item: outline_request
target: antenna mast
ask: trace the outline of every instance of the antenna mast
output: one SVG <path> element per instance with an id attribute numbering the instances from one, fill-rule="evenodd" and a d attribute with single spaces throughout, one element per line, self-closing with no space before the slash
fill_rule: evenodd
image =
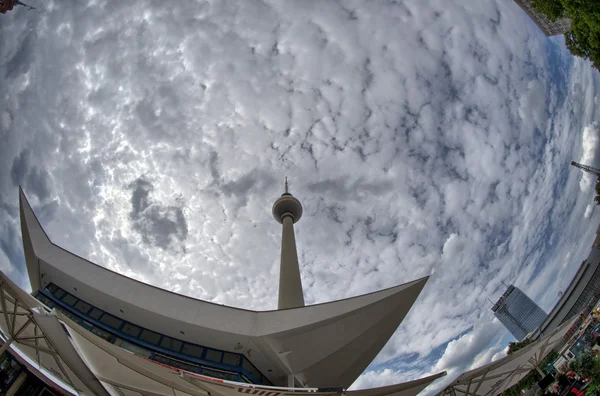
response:
<path id="1" fill-rule="evenodd" d="M 590 173 L 597 176 L 598 177 L 600 177 L 600 169 L 592 167 L 592 166 L 581 164 L 574 161 L 571 161 L 571 166 L 573 166 L 580 169 L 585 172 Z"/>

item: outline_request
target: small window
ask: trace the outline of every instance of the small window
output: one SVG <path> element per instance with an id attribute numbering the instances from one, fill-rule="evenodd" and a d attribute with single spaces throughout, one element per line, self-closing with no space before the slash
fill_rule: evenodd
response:
<path id="1" fill-rule="evenodd" d="M 128 342 L 119 338 L 116 338 L 114 344 L 124 349 L 139 355 L 149 358 L 151 354 L 151 351 L 142 347 Z"/>
<path id="2" fill-rule="evenodd" d="M 161 347 L 175 351 L 179 351 L 181 348 L 182 343 L 181 341 L 164 336 L 160 344 Z"/>
<path id="3" fill-rule="evenodd" d="M 75 304 L 75 308 L 79 311 L 85 314 L 90 310 L 91 306 L 88 304 L 80 300 Z"/>
<path id="4" fill-rule="evenodd" d="M 216 362 L 220 362 L 222 357 L 222 352 L 210 349 L 207 349 L 206 354 L 206 360 L 208 360 Z"/>
<path id="5" fill-rule="evenodd" d="M 72 306 L 79 300 L 73 296 L 67 293 L 63 296 L 62 301 L 71 306 Z"/>
<path id="6" fill-rule="evenodd" d="M 122 330 L 125 333 L 134 337 L 138 337 L 141 331 L 141 328 L 129 323 L 125 323 L 125 324 Z"/>
<path id="7" fill-rule="evenodd" d="M 64 315 L 73 321 L 81 325 L 83 322 L 80 318 L 65 310 L 60 310 Z"/>
<path id="8" fill-rule="evenodd" d="M 57 288 L 53 283 L 50 283 L 50 284 L 46 286 L 46 289 L 52 293 L 54 293 Z"/>
<path id="9" fill-rule="evenodd" d="M 123 322 L 123 321 L 111 315 L 105 313 L 101 318 L 100 321 L 105 324 L 106 324 L 111 327 L 116 329 L 120 329 L 119 328 Z"/>
<path id="10" fill-rule="evenodd" d="M 99 319 L 100 317 L 103 313 L 104 312 L 96 308 L 93 308 L 91 312 L 90 311 L 89 316 L 95 319 Z"/>
<path id="11" fill-rule="evenodd" d="M 59 288 L 57 288 L 53 293 L 55 297 L 57 297 L 59 300 L 65 293 L 65 291 Z"/>
<path id="12" fill-rule="evenodd" d="M 182 353 L 195 357 L 200 358 L 202 357 L 203 348 L 192 344 L 185 343 L 183 347 Z"/>
<path id="13" fill-rule="evenodd" d="M 112 336 L 111 334 L 97 327 L 93 327 L 90 331 L 105 340 L 110 341 L 110 340 Z"/>
<path id="14" fill-rule="evenodd" d="M 158 345 L 160 339 L 160 335 L 151 331 L 147 330 L 143 330 L 139 338 L 142 340 L 155 345 Z"/>
<path id="15" fill-rule="evenodd" d="M 52 308 L 55 306 L 54 302 L 49 299 L 43 295 L 41 294 L 40 293 L 37 297 L 37 299 L 45 305 L 50 308 Z"/>
<path id="16" fill-rule="evenodd" d="M 240 363 L 240 355 L 231 353 L 225 352 L 223 358 L 223 363 L 234 366 L 238 366 Z"/>

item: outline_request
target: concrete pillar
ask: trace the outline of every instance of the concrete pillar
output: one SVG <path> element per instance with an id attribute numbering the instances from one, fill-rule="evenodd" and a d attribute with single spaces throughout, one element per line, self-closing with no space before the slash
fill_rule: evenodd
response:
<path id="1" fill-rule="evenodd" d="M 19 376 L 13 383 L 6 393 L 6 396 L 14 396 L 18 391 L 21 387 L 27 378 L 27 374 L 26 372 L 22 372 Z"/>
<path id="2" fill-rule="evenodd" d="M 278 309 L 286 309 L 290 308 L 301 307 L 305 305 L 304 300 L 296 247 L 294 229 L 293 227 L 294 221 L 292 216 L 284 214 L 282 217 L 283 230 L 282 231 L 282 242 L 280 268 L 279 292 Z"/>
<path id="3" fill-rule="evenodd" d="M 11 336 L 0 348 L 0 355 L 1 355 L 5 352 L 6 352 L 8 348 L 13 341 L 13 339 Z"/>
<path id="4" fill-rule="evenodd" d="M 544 378 L 546 374 L 537 366 L 535 368 L 539 375 L 543 378 Z"/>

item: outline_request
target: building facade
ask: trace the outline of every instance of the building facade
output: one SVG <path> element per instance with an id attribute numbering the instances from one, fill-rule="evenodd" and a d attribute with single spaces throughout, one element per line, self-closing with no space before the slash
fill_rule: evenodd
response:
<path id="1" fill-rule="evenodd" d="M 546 15 L 537 11 L 533 6 L 533 0 L 514 0 L 521 8 L 527 14 L 546 36 L 551 36 L 563 34 L 570 30 L 571 20 L 567 18 L 560 18 L 555 21 L 551 21 Z"/>
<path id="2" fill-rule="evenodd" d="M 518 341 L 523 339 L 530 333 L 534 331 L 540 326 L 548 315 L 533 301 L 517 287 L 510 285 L 504 293 L 492 308 L 493 313 Z"/>
<path id="3" fill-rule="evenodd" d="M 560 325 L 577 316 L 587 316 L 591 311 L 600 298 L 600 249 L 593 247 L 588 256 L 579 267 L 575 275 L 567 288 L 562 295 L 560 299 L 536 332 L 536 337 L 548 333 Z"/>

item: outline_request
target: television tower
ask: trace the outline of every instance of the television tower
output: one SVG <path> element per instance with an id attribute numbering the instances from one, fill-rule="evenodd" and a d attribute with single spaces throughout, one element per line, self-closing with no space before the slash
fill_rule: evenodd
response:
<path id="1" fill-rule="evenodd" d="M 283 226 L 280 271 L 278 309 L 284 309 L 302 307 L 305 305 L 297 254 L 293 224 L 300 220 L 303 210 L 302 206 L 299 200 L 289 193 L 287 178 L 285 180 L 284 192 L 281 197 L 276 200 L 272 208 L 272 213 L 275 219 Z"/>
<path id="2" fill-rule="evenodd" d="M 592 166 L 581 164 L 574 161 L 571 161 L 571 165 L 575 167 L 580 169 L 585 172 L 590 173 L 597 176 L 598 177 L 600 177 L 600 169 L 592 167 Z"/>

